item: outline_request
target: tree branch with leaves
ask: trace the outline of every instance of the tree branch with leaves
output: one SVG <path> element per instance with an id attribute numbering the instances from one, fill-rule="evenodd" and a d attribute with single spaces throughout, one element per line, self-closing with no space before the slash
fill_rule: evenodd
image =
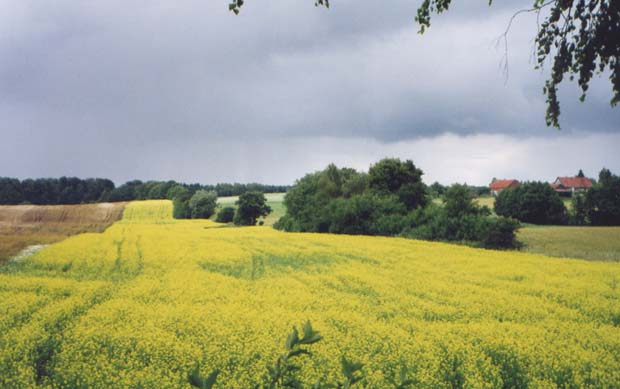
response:
<path id="1" fill-rule="evenodd" d="M 532 8 L 517 12 L 510 21 L 509 28 L 515 16 L 524 12 L 535 12 L 539 15 L 543 9 L 547 12 L 544 21 L 539 25 L 535 40 L 536 46 L 536 69 L 542 68 L 549 59 L 552 63 L 551 73 L 543 88 L 547 103 L 546 120 L 547 125 L 559 128 L 560 106 L 557 94 L 558 87 L 567 76 L 571 81 L 576 78 L 582 91 L 581 102 L 585 99 L 593 74 L 601 75 L 608 72 L 612 88 L 613 96 L 610 102 L 615 107 L 620 101 L 620 0 L 534 0 Z M 420 34 L 431 26 L 431 15 L 448 11 L 452 0 L 425 0 L 418 10 L 415 20 L 420 26 Z M 492 6 L 492 0 L 488 3 Z"/>

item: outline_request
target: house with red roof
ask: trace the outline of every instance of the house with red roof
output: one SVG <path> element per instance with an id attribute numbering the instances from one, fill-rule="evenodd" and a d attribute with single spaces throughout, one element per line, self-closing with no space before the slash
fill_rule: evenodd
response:
<path id="1" fill-rule="evenodd" d="M 578 176 L 574 177 L 557 177 L 555 181 L 551 185 L 552 188 L 561 195 L 566 195 L 570 196 L 576 193 L 584 192 L 591 188 L 593 184 L 591 179 L 585 177 Z"/>
<path id="2" fill-rule="evenodd" d="M 503 179 L 499 180 L 494 178 L 489 186 L 492 196 L 496 196 L 502 191 L 506 189 L 510 189 L 518 187 L 520 184 L 518 180 L 514 179 Z"/>

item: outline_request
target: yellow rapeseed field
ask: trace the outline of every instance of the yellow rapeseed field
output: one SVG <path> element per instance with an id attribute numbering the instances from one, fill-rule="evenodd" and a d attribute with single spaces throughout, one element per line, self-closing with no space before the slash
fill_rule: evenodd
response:
<path id="1" fill-rule="evenodd" d="M 283 233 L 268 227 L 229 228 L 210 221 L 172 220 L 170 201 L 130 202 L 122 219 L 104 232 L 81 234 L 50 246 L 23 261 L 4 264 L 0 273 L 0 387 L 28 387 L 36 385 L 59 387 L 189 387 L 187 376 L 197 363 L 204 372 L 221 369 L 217 387 L 248 388 L 265 374 L 265 366 L 277 358 L 292 327 L 309 320 L 325 339 L 311 347 L 314 356 L 302 360 L 301 377 L 308 384 L 322 377 L 327 381 L 339 380 L 341 356 L 364 363 L 362 387 L 384 388 L 405 365 L 417 387 L 618 387 L 620 383 L 620 264 L 551 258 L 533 254 L 481 250 L 453 245 L 392 238 Z"/>

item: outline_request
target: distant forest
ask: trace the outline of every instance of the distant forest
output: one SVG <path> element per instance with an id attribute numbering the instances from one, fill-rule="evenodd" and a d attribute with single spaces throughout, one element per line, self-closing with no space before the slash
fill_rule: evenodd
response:
<path id="1" fill-rule="evenodd" d="M 215 185 L 187 184 L 174 181 L 147 181 L 133 180 L 117 187 L 110 179 L 95 178 L 83 179 L 71 177 L 28 179 L 21 180 L 14 178 L 6 178 L 0 177 L 0 204 L 7 205 L 25 204 L 46 205 L 109 202 L 155 199 L 173 199 L 179 191 L 185 189 L 192 193 L 200 190 L 215 191 L 218 196 L 237 196 L 250 191 L 256 191 L 266 193 L 286 192 L 289 187 L 282 185 L 267 185 L 256 183 L 243 184 L 239 183 L 219 183 Z"/>

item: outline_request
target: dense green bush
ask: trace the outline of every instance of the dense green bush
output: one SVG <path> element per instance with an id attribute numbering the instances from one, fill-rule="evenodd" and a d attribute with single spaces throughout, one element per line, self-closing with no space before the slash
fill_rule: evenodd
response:
<path id="1" fill-rule="evenodd" d="M 553 224 L 557 225 L 566 224 L 568 220 L 566 209 L 561 199 L 557 193 L 549 184 L 541 182 L 530 182 L 522 184 L 518 188 L 503 190 L 496 198 L 494 207 L 495 211 L 498 215 L 512 218 L 528 223 L 548 225 Z"/>
<path id="2" fill-rule="evenodd" d="M 386 158 L 370 166 L 368 174 L 368 186 L 371 191 L 380 195 L 393 195 L 397 196 L 401 203 L 411 210 L 427 204 L 427 189 L 421 178 L 423 174 L 422 170 L 417 168 L 411 160 L 402 161 L 395 158 Z"/>
<path id="3" fill-rule="evenodd" d="M 284 204 L 287 210 L 286 214 L 274 227 L 288 231 L 317 232 L 328 232 L 330 228 L 330 217 L 329 204 L 339 198 L 349 198 L 364 193 L 367 189 L 367 176 L 359 173 L 352 169 L 345 168 L 340 169 L 331 163 L 325 170 L 308 174 L 299 180 L 287 193 L 284 199 Z"/>
<path id="4" fill-rule="evenodd" d="M 192 219 L 207 219 L 211 217 L 214 213 L 217 205 L 217 194 L 215 191 L 197 190 L 190 199 L 188 204 L 190 209 Z"/>
<path id="5" fill-rule="evenodd" d="M 189 206 L 189 201 L 192 195 L 192 194 L 187 188 L 183 188 L 184 190 L 180 190 L 176 192 L 173 201 L 173 217 L 177 219 L 187 219 L 191 218 L 191 210 Z"/>
<path id="6" fill-rule="evenodd" d="M 184 195 L 189 192 L 190 192 L 188 188 L 182 185 L 178 184 L 169 188 L 167 192 L 166 193 L 166 198 L 170 200 L 173 200 L 178 197 Z"/>
<path id="7" fill-rule="evenodd" d="M 585 225 L 589 224 L 589 219 L 588 210 L 586 202 L 586 196 L 582 194 L 577 194 L 572 197 L 571 202 L 571 207 L 569 213 L 569 224 L 578 226 Z"/>
<path id="8" fill-rule="evenodd" d="M 404 236 L 419 239 L 466 243 L 476 246 L 487 248 L 513 248 L 518 246 L 516 238 L 516 231 L 519 227 L 519 223 L 515 220 L 502 217 L 489 217 L 490 212 L 487 207 L 481 207 L 473 201 L 471 191 L 467 186 L 456 184 L 448 189 L 444 197 L 444 206 L 430 205 L 412 214 L 410 218 L 410 227 L 403 232 Z"/>
<path id="9" fill-rule="evenodd" d="M 340 198 L 336 199 L 330 203 L 328 208 L 329 222 L 329 232 L 333 233 L 350 234 L 381 235 L 394 235 L 399 233 L 404 228 L 404 219 L 402 215 L 406 214 L 406 207 L 394 196 L 386 196 L 382 197 L 374 194 L 363 194 L 354 196 L 350 198 Z"/>
<path id="10" fill-rule="evenodd" d="M 444 195 L 444 205 L 440 206 L 430 203 L 427 198 L 426 187 L 421 180 L 422 172 L 410 161 L 403 162 L 397 159 L 385 159 L 370 167 L 369 174 L 359 173 L 352 169 L 340 169 L 330 164 L 325 170 L 304 176 L 286 194 L 284 203 L 288 211 L 273 227 L 287 231 L 328 232 L 332 233 L 401 236 L 430 240 L 461 242 L 483 247 L 508 248 L 516 246 L 515 230 L 519 227 L 517 222 L 501 218 L 491 218 L 488 207 L 481 207 L 472 200 L 476 193 L 467 185 L 455 185 L 442 191 Z M 441 186 L 435 185 L 436 191 Z"/>
<path id="11" fill-rule="evenodd" d="M 587 193 L 585 203 L 586 210 L 589 219 L 593 225 L 620 225 L 620 177 L 611 173 L 608 169 L 602 169 L 599 175 L 599 180 Z"/>
<path id="12" fill-rule="evenodd" d="M 276 223 L 275 227 L 287 231 L 324 232 L 355 234 L 394 235 L 403 230 L 405 216 L 409 211 L 427 204 L 426 187 L 421 181 L 422 171 L 416 168 L 411 161 L 401 161 L 397 159 L 384 159 L 371 167 L 368 174 L 358 172 L 349 168 L 338 168 L 332 164 L 322 171 L 308 174 L 301 179 L 287 192 L 284 202 L 288 213 Z"/>
<path id="13" fill-rule="evenodd" d="M 472 200 L 474 195 L 468 186 L 459 184 L 455 184 L 448 188 L 443 198 L 444 208 L 448 217 L 453 218 L 458 218 L 467 215 L 481 215 L 488 216 L 490 212 L 487 207 L 481 207 L 475 202 Z"/>
<path id="14" fill-rule="evenodd" d="M 187 188 L 180 186 L 178 186 L 171 189 L 169 192 L 173 192 L 174 196 L 173 201 L 173 217 L 179 219 L 207 219 L 214 214 L 217 203 L 217 195 L 215 191 L 198 190 L 194 192 Z"/>
<path id="15" fill-rule="evenodd" d="M 233 207 L 228 206 L 223 208 L 218 212 L 218 213 L 216 217 L 216 221 L 222 223 L 228 223 L 233 222 L 234 217 L 235 213 L 235 208 Z"/>
<path id="16" fill-rule="evenodd" d="M 430 185 L 428 191 L 430 196 L 434 198 L 440 198 L 444 195 L 447 190 L 446 186 L 442 185 L 438 182 L 434 182 L 434 183 Z"/>
<path id="17" fill-rule="evenodd" d="M 266 216 L 271 212 L 271 208 L 266 203 L 266 198 L 262 192 L 247 192 L 239 196 L 239 198 L 236 202 L 237 208 L 233 221 L 237 225 L 251 226 L 256 225 L 257 219 L 260 217 Z"/>
<path id="18" fill-rule="evenodd" d="M 516 232 L 520 226 L 518 220 L 502 217 L 497 218 L 487 218 L 486 230 L 481 237 L 482 246 L 486 248 L 500 249 L 501 248 L 518 248 L 520 245 L 516 238 Z"/>

